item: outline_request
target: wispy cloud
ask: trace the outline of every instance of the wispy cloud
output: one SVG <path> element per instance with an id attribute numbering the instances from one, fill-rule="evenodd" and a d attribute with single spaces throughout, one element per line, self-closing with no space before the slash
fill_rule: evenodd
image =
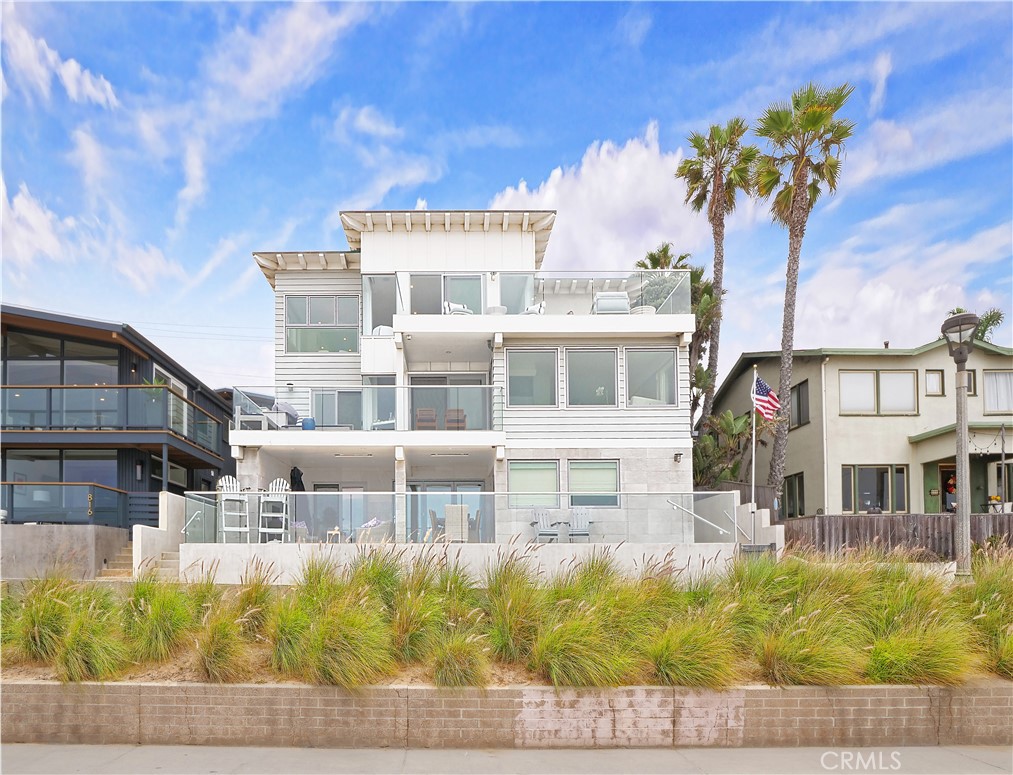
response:
<path id="1" fill-rule="evenodd" d="M 9 200 L 5 181 L 0 177 L 0 192 L 2 196 L 2 241 L 4 264 L 21 274 L 42 258 L 57 261 L 65 260 L 68 254 L 64 247 L 63 233 L 73 226 L 73 222 L 65 222 L 32 195 L 26 184 L 22 182 L 13 198 Z"/>
<path id="2" fill-rule="evenodd" d="M 869 101 L 869 116 L 874 116 L 879 113 L 882 108 L 885 97 L 887 80 L 893 69 L 892 58 L 889 52 L 881 52 L 876 58 L 872 67 L 873 91 Z"/>
<path id="3" fill-rule="evenodd" d="M 88 195 L 93 198 L 99 195 L 102 184 L 108 173 L 108 168 L 104 149 L 91 131 L 86 127 L 81 126 L 74 130 L 71 136 L 73 147 L 68 156 L 69 160 L 79 169 Z"/>
<path id="4" fill-rule="evenodd" d="M 64 59 L 41 38 L 37 38 L 20 22 L 14 3 L 4 3 L 2 33 L 3 51 L 8 71 L 29 98 L 34 92 L 47 103 L 51 100 L 51 88 L 54 77 L 58 79 L 70 100 L 77 103 L 89 102 L 107 108 L 116 108 L 119 103 L 112 86 L 103 76 L 93 74 L 74 59 Z"/>
<path id="5" fill-rule="evenodd" d="M 344 107 L 335 122 L 335 130 L 340 134 L 346 133 L 348 128 L 369 136 L 384 139 L 394 139 L 402 137 L 404 133 L 402 129 L 386 118 L 373 105 L 367 105 L 360 108 Z"/>
<path id="6" fill-rule="evenodd" d="M 620 38 L 627 46 L 637 49 L 641 46 L 652 26 L 653 21 L 651 16 L 640 6 L 635 4 L 620 18 L 617 28 Z"/>

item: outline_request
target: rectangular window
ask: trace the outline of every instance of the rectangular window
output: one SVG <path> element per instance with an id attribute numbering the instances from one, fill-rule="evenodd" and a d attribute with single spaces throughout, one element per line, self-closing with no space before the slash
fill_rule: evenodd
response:
<path id="1" fill-rule="evenodd" d="M 791 388 L 790 403 L 789 428 L 793 428 L 809 423 L 809 400 L 808 381 L 806 380 Z"/>
<path id="2" fill-rule="evenodd" d="M 558 461 L 508 461 L 508 487 L 511 494 L 509 498 L 510 508 L 540 507 L 559 508 L 558 493 Z"/>
<path id="3" fill-rule="evenodd" d="M 508 406 L 557 406 L 557 354 L 555 350 L 534 351 L 522 350 L 507 350 L 507 361 Z"/>
<path id="4" fill-rule="evenodd" d="M 804 494 L 804 476 L 802 472 L 785 477 L 784 487 L 785 509 L 785 517 L 798 517 L 805 515 Z"/>
<path id="5" fill-rule="evenodd" d="M 917 371 L 881 371 L 843 371 L 839 372 L 840 414 L 917 414 Z"/>
<path id="6" fill-rule="evenodd" d="M 478 275 L 473 276 L 449 275 L 445 277 L 444 301 L 462 305 L 469 311 L 475 314 L 483 313 L 482 277 Z"/>
<path id="7" fill-rule="evenodd" d="M 967 389 L 967 396 L 977 396 L 977 389 L 976 370 L 972 369 L 966 369 Z"/>
<path id="8" fill-rule="evenodd" d="M 944 395 L 944 370 L 926 370 L 925 375 L 925 396 L 940 396 Z"/>
<path id="9" fill-rule="evenodd" d="M 984 412 L 1013 412 L 1013 370 L 983 370 Z"/>
<path id="10" fill-rule="evenodd" d="M 842 511 L 854 513 L 899 513 L 907 511 L 908 497 L 908 485 L 907 466 L 884 466 L 844 466 L 842 470 Z"/>
<path id="11" fill-rule="evenodd" d="M 286 353 L 312 353 L 359 352 L 358 335 L 359 325 L 358 296 L 287 296 L 285 303 L 286 337 Z"/>
<path id="12" fill-rule="evenodd" d="M 356 430 L 362 430 L 362 392 L 355 390 L 322 390 L 313 392 L 313 416 L 317 426 L 345 428 Z"/>
<path id="13" fill-rule="evenodd" d="M 393 317 L 396 312 L 396 281 L 394 276 L 390 275 L 373 276 L 363 277 L 363 320 L 362 331 L 363 335 L 386 336 L 393 336 Z"/>
<path id="14" fill-rule="evenodd" d="M 619 501 L 618 494 L 619 490 L 618 461 L 570 461 L 568 466 L 569 480 L 570 506 L 595 506 L 618 507 Z"/>
<path id="15" fill-rule="evenodd" d="M 627 407 L 661 406 L 674 406 L 677 402 L 677 390 L 676 353 L 675 349 L 665 350 L 628 350 L 626 352 L 626 379 L 627 383 L 626 402 Z"/>
<path id="16" fill-rule="evenodd" d="M 566 354 L 567 368 L 567 406 L 617 406 L 616 385 L 617 354 L 615 350 L 568 350 Z"/>

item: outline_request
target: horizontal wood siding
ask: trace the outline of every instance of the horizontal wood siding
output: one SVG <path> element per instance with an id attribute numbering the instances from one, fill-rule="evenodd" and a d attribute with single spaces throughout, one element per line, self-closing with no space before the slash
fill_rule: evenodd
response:
<path id="1" fill-rule="evenodd" d="M 952 514 L 887 514 L 881 515 L 818 515 L 788 519 L 784 522 L 786 542 L 809 546 L 824 552 L 835 552 L 845 548 L 857 548 L 876 545 L 888 550 L 900 547 L 913 550 L 923 550 L 945 559 L 954 559 L 953 529 L 955 520 Z M 971 538 L 973 543 L 984 544 L 991 536 L 997 536 L 1008 545 L 1013 545 L 1013 514 L 989 514 L 971 514 Z"/>
<path id="2" fill-rule="evenodd" d="M 290 382 L 302 388 L 325 388 L 362 386 L 360 353 L 339 353 L 327 354 L 305 353 L 286 354 L 285 349 L 285 296 L 290 295 L 353 295 L 359 298 L 359 329 L 361 338 L 361 275 L 354 271 L 278 271 L 275 282 L 275 381 L 279 389 Z M 311 414 L 307 398 L 291 402 L 303 416 Z M 298 391 L 300 397 L 308 395 L 303 391 Z"/>
<path id="3" fill-rule="evenodd" d="M 663 408 L 626 408 L 626 360 L 623 348 L 670 348 L 674 343 L 655 340 L 604 342 L 600 339 L 586 342 L 575 341 L 553 348 L 534 342 L 510 342 L 493 354 L 493 384 L 501 386 L 504 398 L 503 427 L 510 440 L 553 438 L 659 439 L 690 442 L 688 351 L 686 347 L 677 348 L 678 406 Z M 566 349 L 617 349 L 618 406 L 609 408 L 584 408 L 566 407 Z M 506 352 L 510 349 L 557 349 L 557 380 L 559 407 L 551 408 L 506 406 Z"/>

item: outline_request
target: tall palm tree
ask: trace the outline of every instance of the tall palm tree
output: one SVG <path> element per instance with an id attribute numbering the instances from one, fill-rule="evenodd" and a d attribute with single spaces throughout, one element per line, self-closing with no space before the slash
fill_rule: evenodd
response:
<path id="1" fill-rule="evenodd" d="M 634 266 L 640 269 L 649 270 L 688 269 L 687 263 L 690 257 L 690 253 L 683 253 L 676 257 L 672 252 L 673 245 L 669 242 L 664 242 L 656 249 L 647 253 L 644 258 L 637 261 Z"/>
<path id="2" fill-rule="evenodd" d="M 974 339 L 987 342 L 991 342 L 992 332 L 997 328 L 1001 326 L 1005 318 L 1004 312 L 1001 309 L 993 307 L 988 309 L 979 316 L 979 323 L 974 335 Z M 969 311 L 961 307 L 957 307 L 948 311 L 947 316 L 951 316 Z"/>
<path id="3" fill-rule="evenodd" d="M 717 376 L 721 319 L 721 303 L 724 295 L 723 284 L 725 216 L 735 209 L 737 191 L 750 193 L 752 182 L 752 168 L 759 154 L 755 146 L 742 144 L 742 139 L 748 129 L 746 121 L 740 118 L 733 118 L 725 126 L 711 125 L 707 136 L 695 132 L 687 139 L 696 153 L 695 158 L 684 159 L 677 168 L 676 177 L 684 179 L 687 184 L 686 201 L 697 213 L 707 207 L 707 216 L 712 228 L 714 251 L 712 284 L 717 307 L 711 323 L 708 353 L 708 371 Z M 710 416 L 714 400 L 715 384 L 713 380 L 705 393 L 702 414 L 703 419 Z"/>
<path id="4" fill-rule="evenodd" d="M 768 482 L 780 490 L 783 480 L 789 423 L 783 421 L 789 411 L 796 301 L 801 248 L 809 215 L 824 186 L 831 193 L 835 193 L 840 169 L 840 155 L 846 140 L 851 137 L 855 124 L 835 115 L 844 106 L 855 88 L 846 83 L 830 90 L 811 82 L 793 93 L 790 103 L 773 103 L 760 118 L 755 134 L 768 140 L 773 150 L 762 155 L 757 163 L 755 181 L 757 193 L 764 198 L 773 195 L 771 208 L 774 221 L 788 228 L 788 250 L 782 336 L 782 351 L 778 395 L 781 402 L 781 417 L 776 429 Z"/>

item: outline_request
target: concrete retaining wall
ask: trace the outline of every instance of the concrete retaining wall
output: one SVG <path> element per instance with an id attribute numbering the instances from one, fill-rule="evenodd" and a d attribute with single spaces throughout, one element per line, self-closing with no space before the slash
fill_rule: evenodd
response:
<path id="1" fill-rule="evenodd" d="M 553 544 L 509 545 L 468 543 L 464 544 L 399 544 L 386 546 L 402 555 L 406 561 L 426 552 L 447 552 L 450 558 L 457 558 L 472 575 L 479 578 L 492 561 L 513 551 L 530 551 L 532 564 L 550 575 L 595 551 L 610 550 L 620 567 L 629 572 L 639 571 L 652 558 L 657 561 L 667 560 L 690 575 L 709 570 L 722 570 L 734 556 L 735 544 Z M 306 559 L 316 555 L 328 556 L 341 565 L 349 564 L 360 552 L 385 545 L 325 544 L 285 544 L 276 542 L 265 544 L 184 544 L 179 547 L 181 576 L 199 575 L 201 567 L 207 568 L 217 562 L 216 581 L 225 584 L 239 584 L 246 568 L 256 560 L 271 564 L 278 575 L 277 584 L 290 584 L 295 582 Z"/>
<path id="2" fill-rule="evenodd" d="M 336 747 L 511 748 L 588 747 L 1013 745 L 1013 683 L 996 679 L 958 688 L 895 686 L 871 686 L 832 688 L 747 686 L 724 692 L 655 687 L 634 687 L 612 690 L 557 690 L 538 686 L 453 690 L 422 686 L 375 687 L 353 694 L 337 688 L 296 685 L 215 685 L 167 683 L 62 685 L 55 682 L 3 682 L 0 700 L 0 733 L 5 743 L 176 744 Z"/>
<path id="3" fill-rule="evenodd" d="M 186 501 L 184 497 L 163 491 L 159 493 L 159 523 L 157 527 L 138 525 L 133 526 L 132 544 L 132 559 L 135 574 L 151 566 L 157 567 L 163 552 L 178 552 L 182 539 L 182 532 L 186 517 L 185 511 Z"/>
<path id="4" fill-rule="evenodd" d="M 40 577 L 57 568 L 71 578 L 92 580 L 129 542 L 129 532 L 122 528 L 92 525 L 23 524 L 11 525 L 0 525 L 0 567 L 4 580 Z"/>

